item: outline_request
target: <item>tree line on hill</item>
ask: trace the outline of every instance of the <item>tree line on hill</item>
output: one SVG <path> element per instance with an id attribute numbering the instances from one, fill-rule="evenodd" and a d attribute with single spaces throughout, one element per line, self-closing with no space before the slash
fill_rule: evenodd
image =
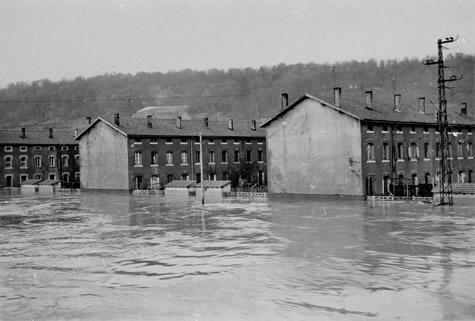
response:
<path id="1" fill-rule="evenodd" d="M 69 127 L 84 123 L 85 117 L 110 116 L 116 112 L 127 117 L 146 106 L 166 106 L 189 105 L 193 113 L 207 114 L 210 119 L 262 120 L 272 116 L 281 108 L 281 93 L 288 93 L 291 102 L 307 92 L 332 103 L 333 87 L 342 87 L 342 100 L 351 103 L 364 102 L 364 91 L 372 90 L 376 103 L 391 103 L 394 94 L 401 94 L 406 104 L 417 104 L 417 97 L 424 97 L 435 104 L 438 98 L 437 79 L 437 67 L 424 65 L 420 59 L 406 58 L 402 60 L 377 60 L 340 62 L 333 64 L 302 63 L 289 65 L 283 64 L 267 67 L 222 70 L 214 69 L 203 71 L 187 69 L 179 71 L 127 74 L 106 74 L 89 78 L 79 77 L 72 80 L 53 81 L 44 79 L 29 83 L 23 82 L 12 83 L 0 90 L 0 107 L 4 116 L 0 118 L 0 127 L 37 126 Z M 447 78 L 452 75 L 463 76 L 462 80 L 452 83 L 446 92 L 448 103 L 456 105 L 466 101 L 472 109 L 474 101 L 474 56 L 459 53 L 447 55 L 445 61 Z"/>

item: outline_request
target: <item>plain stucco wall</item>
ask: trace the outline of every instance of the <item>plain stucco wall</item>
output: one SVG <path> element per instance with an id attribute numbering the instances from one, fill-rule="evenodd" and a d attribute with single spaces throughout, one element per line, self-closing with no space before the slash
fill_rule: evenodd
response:
<path id="1" fill-rule="evenodd" d="M 268 172 L 268 188 L 270 193 L 316 194 L 331 195 L 339 194 L 344 195 L 364 195 L 361 176 L 361 134 L 359 121 L 330 107 L 324 106 L 315 100 L 305 99 L 281 118 L 275 119 L 266 129 Z"/>
<path id="2" fill-rule="evenodd" d="M 96 125 L 80 138 L 80 149 L 81 177 L 80 175 L 81 188 L 90 189 L 106 189 L 129 190 L 128 181 L 128 167 L 127 138 L 103 122 L 99 121 Z"/>

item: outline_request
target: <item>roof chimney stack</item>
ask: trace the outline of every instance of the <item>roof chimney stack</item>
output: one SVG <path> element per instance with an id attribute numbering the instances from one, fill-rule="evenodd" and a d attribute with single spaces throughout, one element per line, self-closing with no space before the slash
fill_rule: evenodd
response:
<path id="1" fill-rule="evenodd" d="M 367 91 L 365 92 L 366 104 L 366 108 L 370 110 L 372 110 L 373 109 L 372 104 L 373 97 L 372 94 L 373 94 L 372 91 Z"/>
<path id="2" fill-rule="evenodd" d="M 341 101 L 341 87 L 335 87 L 334 90 L 334 105 L 338 107 L 340 107 Z"/>
<path id="3" fill-rule="evenodd" d="M 464 116 L 467 116 L 467 103 L 465 102 L 460 105 L 462 105 L 460 114 Z"/>
<path id="4" fill-rule="evenodd" d="M 228 122 L 228 128 L 229 130 L 233 130 L 233 119 L 229 119 Z"/>
<path id="5" fill-rule="evenodd" d="M 251 123 L 251 130 L 256 131 L 257 125 L 256 124 L 256 120 L 252 120 Z"/>
<path id="6" fill-rule="evenodd" d="M 399 106 L 400 108 L 401 94 L 395 94 L 394 97 L 394 111 L 399 112 L 401 112 Z"/>
<path id="7" fill-rule="evenodd" d="M 91 117 L 86 117 L 87 121 L 87 124 L 90 125 L 91 123 Z"/>
<path id="8" fill-rule="evenodd" d="M 120 117 L 118 113 L 116 114 L 114 114 L 114 122 L 116 126 L 120 126 Z"/>
<path id="9" fill-rule="evenodd" d="M 78 129 L 74 129 L 74 137 L 78 136 Z"/>
<path id="10" fill-rule="evenodd" d="M 287 108 L 286 107 L 288 106 L 288 93 L 282 93 L 281 96 L 281 106 L 282 104 L 281 109 Z"/>
<path id="11" fill-rule="evenodd" d="M 49 128 L 49 138 L 51 138 L 52 140 L 53 136 L 53 128 Z"/>
<path id="12" fill-rule="evenodd" d="M 23 126 L 23 128 L 21 128 L 21 138 L 26 138 L 26 130 Z"/>
<path id="13" fill-rule="evenodd" d="M 152 117 L 151 115 L 147 115 L 147 126 L 148 128 L 152 128 Z"/>
<path id="14" fill-rule="evenodd" d="M 206 130 L 209 126 L 208 118 L 204 118 L 204 128 L 206 128 Z"/>
<path id="15" fill-rule="evenodd" d="M 425 97 L 419 97 L 418 100 L 418 108 L 420 113 L 425 114 Z"/>
<path id="16" fill-rule="evenodd" d="M 182 118 L 181 116 L 177 116 L 176 121 L 176 127 L 179 129 L 183 128 L 182 127 Z"/>

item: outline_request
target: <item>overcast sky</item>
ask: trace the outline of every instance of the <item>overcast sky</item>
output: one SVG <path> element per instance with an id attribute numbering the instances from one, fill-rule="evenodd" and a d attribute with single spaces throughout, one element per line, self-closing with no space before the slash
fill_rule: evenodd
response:
<path id="1" fill-rule="evenodd" d="M 330 63 L 353 60 L 419 58 L 437 54 L 437 39 L 459 35 L 460 41 L 452 44 L 446 53 L 462 52 L 475 55 L 475 0 L 210 0 L 0 0 L 0 88 L 11 82 L 36 80 L 46 78 L 56 80 L 110 73 L 164 72 L 188 68 L 200 70 L 269 66 L 283 62 L 288 64 L 302 62 Z"/>

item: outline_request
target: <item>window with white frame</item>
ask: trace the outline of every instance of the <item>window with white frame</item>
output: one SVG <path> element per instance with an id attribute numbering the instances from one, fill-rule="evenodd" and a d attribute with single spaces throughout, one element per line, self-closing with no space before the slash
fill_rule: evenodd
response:
<path id="1" fill-rule="evenodd" d="M 20 146 L 20 152 L 27 152 L 27 146 Z"/>
<path id="2" fill-rule="evenodd" d="M 28 157 L 26 156 L 20 156 L 20 167 L 22 168 L 26 168 L 28 167 L 27 160 L 28 162 Z"/>
<path id="3" fill-rule="evenodd" d="M 7 152 L 12 152 L 13 151 L 13 147 L 11 146 L 4 146 L 4 151 Z"/>
<path id="4" fill-rule="evenodd" d="M 166 165 L 173 165 L 173 153 L 171 151 L 167 151 L 169 152 L 166 152 Z"/>
<path id="5" fill-rule="evenodd" d="M 20 182 L 26 182 L 24 181 L 28 180 L 28 175 L 26 174 L 21 174 L 20 177 Z"/>
<path id="6" fill-rule="evenodd" d="M 158 152 L 154 151 L 152 151 L 151 154 L 151 165 L 158 165 Z"/>
<path id="7" fill-rule="evenodd" d="M 56 150 L 56 147 L 54 146 L 48 146 L 48 150 L 52 151 Z"/>
<path id="8" fill-rule="evenodd" d="M 42 157 L 40 156 L 36 156 L 34 157 L 35 167 L 41 167 L 42 165 Z"/>
<path id="9" fill-rule="evenodd" d="M 257 156 L 258 154 L 258 162 L 263 162 L 263 151 L 262 149 L 258 149 L 257 153 L 258 152 Z"/>
<path id="10" fill-rule="evenodd" d="M 61 146 L 61 151 L 68 151 L 69 149 L 69 147 L 67 146 Z"/>
<path id="11" fill-rule="evenodd" d="M 375 161 L 374 148 L 374 144 L 370 142 L 370 143 L 367 144 L 367 161 L 371 162 Z"/>
<path id="12" fill-rule="evenodd" d="M 228 152 L 225 150 L 223 150 L 222 153 L 222 158 L 221 156 L 222 160 L 221 158 L 222 163 L 223 163 L 227 164 L 228 162 Z"/>
<path id="13" fill-rule="evenodd" d="M 142 153 L 140 152 L 135 152 L 134 155 L 134 165 L 137 166 L 143 165 L 142 164 Z"/>
<path id="14" fill-rule="evenodd" d="M 49 179 L 52 180 L 56 180 L 56 174 L 54 173 L 50 173 L 49 175 Z"/>
<path id="15" fill-rule="evenodd" d="M 411 142 L 408 148 L 408 156 L 410 160 L 417 160 L 419 156 L 419 150 L 417 145 L 415 142 Z"/>
<path id="16" fill-rule="evenodd" d="M 69 163 L 69 156 L 67 155 L 62 155 L 61 158 L 61 166 L 64 167 L 68 167 Z"/>
<path id="17" fill-rule="evenodd" d="M 215 163 L 215 152 L 213 151 L 209 151 L 209 163 Z"/>
<path id="18" fill-rule="evenodd" d="M 428 142 L 424 142 L 424 159 L 429 159 L 430 157 L 430 153 L 429 144 Z"/>
<path id="19" fill-rule="evenodd" d="M 473 158 L 473 149 L 472 142 L 468 142 L 467 145 L 467 156 L 471 158 Z"/>
<path id="20" fill-rule="evenodd" d="M 4 157 L 5 163 L 5 168 L 12 168 L 13 166 L 13 157 L 11 156 L 6 156 Z"/>
<path id="21" fill-rule="evenodd" d="M 251 156 L 252 154 L 250 150 L 246 150 L 246 162 L 250 163 L 251 161 L 252 163 L 252 158 Z"/>
<path id="22" fill-rule="evenodd" d="M 182 151 L 180 157 L 182 166 L 183 165 L 187 165 L 188 163 L 188 153 L 186 151 Z"/>
<path id="23" fill-rule="evenodd" d="M 40 146 L 34 146 L 34 150 L 37 151 L 41 151 L 42 149 L 42 147 Z"/>
<path id="24" fill-rule="evenodd" d="M 389 144 L 386 142 L 385 141 L 382 145 L 382 160 L 385 161 L 389 161 Z"/>
<path id="25" fill-rule="evenodd" d="M 51 155 L 48 157 L 49 167 L 55 167 L 56 165 L 56 157 L 53 155 Z"/>
<path id="26" fill-rule="evenodd" d="M 34 177 L 35 180 L 41 180 L 42 179 L 42 175 L 40 174 L 35 174 Z"/>
<path id="27" fill-rule="evenodd" d="M 80 165 L 80 156 L 78 155 L 76 155 L 74 156 L 75 160 L 75 165 L 78 166 Z"/>
<path id="28" fill-rule="evenodd" d="M 398 142 L 397 145 L 397 159 L 400 161 L 404 160 L 404 147 L 402 142 Z"/>

